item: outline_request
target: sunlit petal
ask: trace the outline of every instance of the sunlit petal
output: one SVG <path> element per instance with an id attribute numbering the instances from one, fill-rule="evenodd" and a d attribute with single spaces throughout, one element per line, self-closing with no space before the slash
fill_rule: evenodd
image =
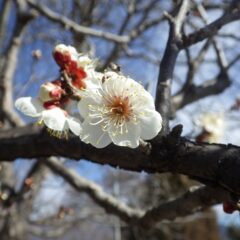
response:
<path id="1" fill-rule="evenodd" d="M 81 132 L 82 129 L 80 120 L 73 118 L 67 117 L 69 118 L 66 118 L 69 128 L 75 135 L 79 136 Z"/>
<path id="2" fill-rule="evenodd" d="M 38 99 L 30 97 L 24 97 L 17 99 L 15 103 L 15 107 L 20 111 L 26 115 L 33 117 L 39 117 L 44 109 L 41 102 Z"/>
<path id="3" fill-rule="evenodd" d="M 160 131 L 162 127 L 162 120 L 161 116 L 158 112 L 150 110 L 146 110 L 144 113 L 146 114 L 141 118 L 141 138 L 145 140 L 148 140 L 154 138 Z"/>
<path id="4" fill-rule="evenodd" d="M 114 131 L 114 129 L 113 127 L 110 131 L 110 136 L 114 144 L 118 145 L 119 146 L 123 146 L 127 147 L 134 148 L 138 147 L 140 138 L 140 125 L 129 122 L 128 122 L 124 128 L 122 133 L 121 133 Z"/>
<path id="5" fill-rule="evenodd" d="M 59 108 L 54 108 L 52 109 L 43 111 L 42 114 L 42 119 L 45 125 L 49 128 L 56 131 L 63 131 L 67 129 L 66 117 L 63 111 Z"/>
<path id="6" fill-rule="evenodd" d="M 82 131 L 80 135 L 81 136 L 81 140 L 87 143 L 90 143 L 97 148 L 103 148 L 110 144 L 111 143 L 111 139 L 109 137 L 108 133 L 103 131 L 102 130 L 99 126 L 93 125 L 92 125 L 87 121 L 85 121 L 82 125 L 83 130 Z"/>
<path id="7" fill-rule="evenodd" d="M 91 107 L 92 105 L 96 106 L 95 105 L 101 104 L 102 99 L 96 92 L 92 90 L 87 94 L 85 94 L 79 102 L 78 105 L 78 109 L 80 114 L 83 118 L 87 118 L 89 115 Z"/>

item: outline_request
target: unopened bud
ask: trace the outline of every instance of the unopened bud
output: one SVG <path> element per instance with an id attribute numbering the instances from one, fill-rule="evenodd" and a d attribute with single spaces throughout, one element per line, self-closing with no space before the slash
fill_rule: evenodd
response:
<path id="1" fill-rule="evenodd" d="M 75 48 L 71 47 L 72 46 L 67 46 L 63 44 L 60 44 L 56 46 L 53 51 L 53 56 L 57 64 L 63 69 L 64 69 L 73 61 L 77 61 L 78 54 Z"/>
<path id="2" fill-rule="evenodd" d="M 42 85 L 41 85 L 39 93 L 39 97 L 42 102 L 45 102 L 53 100 L 58 100 L 60 99 L 63 92 L 63 91 L 60 86 L 57 85 L 49 82 Z"/>
<path id="3" fill-rule="evenodd" d="M 37 49 L 37 50 L 32 51 L 32 55 L 36 60 L 40 60 L 42 58 L 42 54 L 41 50 Z"/>

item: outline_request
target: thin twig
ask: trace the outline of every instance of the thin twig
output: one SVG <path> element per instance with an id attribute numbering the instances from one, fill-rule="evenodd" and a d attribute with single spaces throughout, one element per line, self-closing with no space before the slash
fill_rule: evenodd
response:
<path id="1" fill-rule="evenodd" d="M 136 210 L 129 207 L 122 202 L 110 195 L 106 193 L 96 184 L 83 178 L 74 171 L 70 169 L 65 168 L 59 161 L 53 158 L 47 158 L 44 162 L 51 170 L 61 176 L 77 190 L 83 192 L 87 193 L 96 203 L 104 208 L 106 212 L 117 215 L 123 220 L 128 222 L 133 219 L 141 217 L 144 213 L 140 210 Z"/>
<path id="2" fill-rule="evenodd" d="M 168 124 L 171 112 L 171 87 L 174 69 L 176 62 L 177 57 L 180 51 L 178 47 L 178 42 L 181 41 L 181 35 L 180 30 L 184 20 L 184 18 L 188 10 L 189 4 L 189 0 L 183 0 L 181 3 L 177 14 L 170 23 L 170 28 L 168 40 L 164 55 L 160 64 L 160 68 L 157 86 L 156 91 L 156 99 L 155 103 L 157 111 L 161 113 L 163 120 L 163 125 L 161 133 L 162 135 L 166 135 L 169 130 L 169 124 Z"/>
<path id="3" fill-rule="evenodd" d="M 52 171 L 58 174 L 73 187 L 78 191 L 87 193 L 95 202 L 105 209 L 106 212 L 116 215 L 125 222 L 141 225 L 145 229 L 149 229 L 154 228 L 154 225 L 163 220 L 173 220 L 179 217 L 183 217 L 189 215 L 218 203 L 228 200 L 230 196 L 228 192 L 216 187 L 203 187 L 192 190 L 173 200 L 160 204 L 156 207 L 146 211 L 131 208 L 112 196 L 106 193 L 96 184 L 83 178 L 74 171 L 65 167 L 57 160 L 53 158 L 47 158 L 44 162 Z"/>
<path id="4" fill-rule="evenodd" d="M 240 7 L 238 6 L 233 8 L 232 9 L 233 5 L 232 3 L 229 10 L 228 8 L 226 11 L 221 17 L 209 24 L 193 33 L 189 34 L 188 36 L 184 36 L 183 40 L 179 45 L 180 48 L 186 48 L 203 40 L 207 38 L 209 38 L 215 35 L 221 28 L 227 24 L 240 19 Z"/>
<path id="5" fill-rule="evenodd" d="M 120 36 L 109 32 L 98 30 L 83 26 L 80 25 L 68 18 L 62 15 L 56 13 L 47 7 L 39 4 L 37 4 L 35 0 L 26 0 L 29 5 L 36 10 L 41 14 L 46 17 L 53 22 L 59 23 L 60 24 L 68 29 L 70 29 L 76 33 L 83 34 L 96 37 L 115 42 L 120 43 L 128 43 L 130 37 L 126 36 Z"/>

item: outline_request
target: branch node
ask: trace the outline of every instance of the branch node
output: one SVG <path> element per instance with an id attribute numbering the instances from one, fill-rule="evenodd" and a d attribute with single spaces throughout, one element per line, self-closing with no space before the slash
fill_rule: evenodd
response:
<path id="1" fill-rule="evenodd" d="M 169 134 L 167 138 L 167 143 L 171 145 L 171 146 L 176 145 L 178 144 L 180 139 L 183 128 L 183 125 L 179 124 L 180 125 L 177 125 L 174 127 L 173 128 Z"/>
<path id="2" fill-rule="evenodd" d="M 163 14 L 166 19 L 171 23 L 173 24 L 175 20 L 174 21 L 174 17 L 170 14 L 168 12 L 164 11 Z"/>
<path id="3" fill-rule="evenodd" d="M 141 150 L 144 154 L 149 155 L 151 154 L 152 147 L 151 143 L 144 141 L 140 139 L 140 146 Z"/>

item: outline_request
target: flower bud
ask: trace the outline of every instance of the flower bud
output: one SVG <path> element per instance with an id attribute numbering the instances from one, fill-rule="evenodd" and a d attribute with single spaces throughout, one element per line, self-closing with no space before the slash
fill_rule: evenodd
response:
<path id="1" fill-rule="evenodd" d="M 57 85 L 50 82 L 44 84 L 42 84 L 40 88 L 39 95 L 40 100 L 43 102 L 45 102 L 53 100 L 59 100 L 61 98 L 63 91 L 61 87 Z"/>
<path id="2" fill-rule="evenodd" d="M 75 62 L 76 64 L 77 60 L 78 54 L 75 48 L 71 47 L 72 46 L 67 46 L 63 44 L 60 44 L 56 46 L 53 51 L 53 56 L 56 62 L 62 69 L 66 69 L 71 63 L 71 62 Z"/>
<path id="3" fill-rule="evenodd" d="M 233 212 L 237 210 L 237 206 L 236 203 L 229 201 L 225 201 L 227 202 L 223 202 L 223 208 L 224 212 L 228 214 L 232 214 Z"/>

